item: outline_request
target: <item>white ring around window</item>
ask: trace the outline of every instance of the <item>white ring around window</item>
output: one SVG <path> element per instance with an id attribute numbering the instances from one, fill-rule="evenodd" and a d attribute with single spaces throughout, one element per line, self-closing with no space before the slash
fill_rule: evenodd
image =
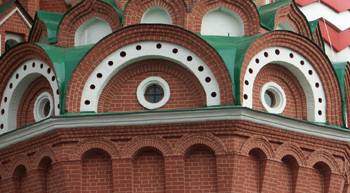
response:
<path id="1" fill-rule="evenodd" d="M 37 122 L 45 119 L 50 117 L 53 113 L 53 100 L 51 94 L 50 94 L 47 92 L 43 92 L 37 97 L 35 102 L 33 112 L 35 121 Z M 48 107 L 45 105 L 49 105 L 49 109 L 45 109 Z M 44 112 L 47 110 L 48 110 L 48 112 Z"/>
<path id="2" fill-rule="evenodd" d="M 279 114 L 283 112 L 285 108 L 286 104 L 286 96 L 284 91 L 281 86 L 274 82 L 269 82 L 265 84 L 264 84 L 261 90 L 260 97 L 260 99 L 265 109 L 270 113 Z M 270 94 L 273 94 L 273 103 L 271 100 L 271 102 L 273 105 L 267 103 L 265 96 L 266 92 L 270 92 Z"/>
<path id="3" fill-rule="evenodd" d="M 150 77 L 149 77 L 144 80 L 138 85 L 137 92 L 137 98 L 139 103 L 144 107 L 151 110 L 159 108 L 163 106 L 167 103 L 170 98 L 170 89 L 168 84 L 165 80 L 160 77 L 154 76 Z M 164 92 L 164 96 L 163 97 L 159 102 L 155 103 L 151 103 L 146 100 L 145 95 L 146 90 L 148 87 L 148 86 L 152 85 L 155 84 L 161 86 Z"/>

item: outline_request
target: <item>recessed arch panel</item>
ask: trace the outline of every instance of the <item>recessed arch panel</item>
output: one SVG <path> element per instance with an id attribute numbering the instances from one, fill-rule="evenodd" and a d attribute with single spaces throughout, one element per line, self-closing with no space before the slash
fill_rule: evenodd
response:
<path id="1" fill-rule="evenodd" d="M 326 122 L 326 98 L 324 90 L 323 85 L 317 72 L 307 59 L 298 53 L 289 49 L 282 47 L 271 47 L 262 50 L 253 57 L 249 63 L 247 67 L 246 72 L 244 72 L 244 81 L 250 84 L 244 84 L 242 92 L 243 96 L 243 106 L 250 108 L 253 108 L 253 88 L 256 76 L 265 65 L 273 63 L 276 63 L 283 66 L 289 70 L 298 80 L 303 88 L 305 94 L 307 99 L 307 106 L 308 110 L 307 115 L 309 121 L 320 122 Z"/>
<path id="2" fill-rule="evenodd" d="M 210 11 L 203 17 L 201 27 L 201 34 L 204 35 L 208 35 L 229 36 L 244 36 L 244 24 L 242 20 L 239 15 L 225 8 L 220 7 L 220 8 L 215 9 Z"/>
<path id="3" fill-rule="evenodd" d="M 82 24 L 77 30 L 75 33 L 75 41 L 74 46 L 79 46 L 89 44 L 93 44 L 97 42 L 103 38 L 111 33 L 112 33 L 112 29 L 108 23 L 102 19 L 96 17 L 91 19 L 90 19 Z"/>

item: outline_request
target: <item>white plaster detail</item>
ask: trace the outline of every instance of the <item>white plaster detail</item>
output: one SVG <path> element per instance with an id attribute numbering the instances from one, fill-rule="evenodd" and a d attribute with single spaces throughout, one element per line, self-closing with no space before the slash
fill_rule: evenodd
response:
<path id="1" fill-rule="evenodd" d="M 170 89 L 168 84 L 165 80 L 160 77 L 157 77 L 153 76 L 147 78 L 140 83 L 137 89 L 137 98 L 139 103 L 146 108 L 151 110 L 160 108 L 166 104 L 170 98 Z M 160 101 L 156 103 L 152 103 L 146 100 L 145 96 L 146 88 L 151 85 L 154 84 L 158 85 L 163 89 L 164 95 L 162 99 Z"/>
<path id="2" fill-rule="evenodd" d="M 172 19 L 169 13 L 164 9 L 160 7 L 151 7 L 144 13 L 142 19 L 141 18 L 141 23 L 150 23 L 167 24 L 173 24 Z"/>
<path id="3" fill-rule="evenodd" d="M 190 71 L 197 79 L 201 85 L 206 95 L 206 102 L 207 106 L 220 105 L 220 90 L 216 78 L 210 68 L 194 53 L 188 49 L 175 44 L 163 42 L 145 41 L 128 45 L 117 50 L 104 59 L 95 69 L 85 83 L 81 99 L 80 111 L 88 111 L 97 112 L 99 98 L 104 88 L 113 77 L 124 67 L 135 62 L 147 59 L 156 58 L 168 60 L 178 64 Z M 205 82 L 208 76 L 212 80 L 209 82 Z M 113 61 L 113 65 L 108 65 L 109 61 Z M 172 53 L 175 48 L 178 53 Z M 89 88 L 94 84 L 94 89 Z M 216 93 L 213 98 L 212 93 Z M 156 47 L 159 44 L 161 48 Z M 97 75 L 102 75 L 102 77 L 98 77 Z M 120 56 L 125 53 L 124 57 Z M 136 49 L 140 47 L 140 51 Z M 189 56 L 192 60 L 188 60 Z M 198 69 L 202 69 L 202 72 Z"/>
<path id="4" fill-rule="evenodd" d="M 201 34 L 204 35 L 231 36 L 244 36 L 244 24 L 242 20 L 239 15 L 225 8 L 221 7 L 210 11 L 202 18 L 201 29 Z"/>
<path id="5" fill-rule="evenodd" d="M 101 19 L 96 17 L 89 20 L 84 23 L 79 27 L 75 33 L 75 46 L 87 45 L 88 44 L 93 44 L 97 42 L 103 38 L 111 33 L 112 33 L 112 29 L 109 24 L 105 21 Z"/>
<path id="6" fill-rule="evenodd" d="M 318 2 L 314 2 L 314 3 L 307 5 L 303 7 L 299 7 L 299 8 L 310 22 L 318 19 L 323 18 L 329 22 L 333 25 L 337 27 L 340 31 L 344 31 L 350 28 L 350 21 L 349 23 L 350 17 L 350 11 L 346 11 L 339 13 L 335 11 L 326 5 L 322 3 Z"/>
<path id="7" fill-rule="evenodd" d="M 45 77 L 49 83 L 52 90 L 53 95 L 54 107 L 54 114 L 59 115 L 60 110 L 58 106 L 59 102 L 59 96 L 56 91 L 58 90 L 58 85 L 56 76 L 53 71 L 48 65 L 43 62 L 39 60 L 35 59 L 36 60 L 30 60 L 21 65 L 12 75 L 7 84 L 3 95 L 1 100 L 0 107 L 0 111 L 4 110 L 4 114 L 0 115 L 0 128 L 0 134 L 16 129 L 17 118 L 17 114 L 18 108 L 22 98 L 24 93 L 30 84 L 37 78 L 41 76 Z M 32 63 L 35 63 L 35 66 L 33 67 Z M 52 77 L 55 76 L 54 82 Z"/>
<path id="8" fill-rule="evenodd" d="M 17 7 L 13 10 L 0 21 L 0 26 L 5 22 L 13 15 L 17 12 L 20 16 L 25 22 L 30 29 L 32 26 L 30 23 L 19 9 Z"/>
<path id="9" fill-rule="evenodd" d="M 284 91 L 281 86 L 274 82 L 269 82 L 264 84 L 261 90 L 260 97 L 260 99 L 265 109 L 270 113 L 276 114 L 280 114 L 284 111 L 286 104 L 286 96 Z M 273 98 L 275 104 L 272 106 L 271 106 L 266 102 L 265 93 L 268 91 L 274 95 Z"/>
<path id="10" fill-rule="evenodd" d="M 35 102 L 34 105 L 33 113 L 35 121 L 37 122 L 45 119 L 50 117 L 53 113 L 53 100 L 51 94 L 50 94 L 47 92 L 43 92 L 37 97 Z M 47 107 L 49 107 L 48 112 L 45 112 L 46 105 L 50 105 Z"/>
<path id="11" fill-rule="evenodd" d="M 243 106 L 245 107 L 252 108 L 253 104 L 253 88 L 255 80 L 258 74 L 262 68 L 268 64 L 277 64 L 282 66 L 288 69 L 298 80 L 304 91 L 306 97 L 307 107 L 307 120 L 315 122 L 326 122 L 326 99 L 323 85 L 314 67 L 310 64 L 308 60 L 298 53 L 286 48 L 282 47 L 271 47 L 260 51 L 260 52 L 255 55 L 249 63 L 246 72 L 241 72 L 244 73 L 244 82 L 246 79 L 249 83 L 248 85 L 244 84 L 242 94 L 247 96 L 247 98 L 243 98 Z M 276 54 L 275 50 L 279 50 L 279 55 Z M 269 54 L 267 58 L 264 54 L 265 52 Z M 289 57 L 291 53 L 294 57 Z M 259 63 L 255 62 L 258 58 Z M 318 87 L 315 87 L 317 83 Z M 302 60 L 303 66 L 301 63 Z M 319 111 L 321 112 L 319 115 Z"/>

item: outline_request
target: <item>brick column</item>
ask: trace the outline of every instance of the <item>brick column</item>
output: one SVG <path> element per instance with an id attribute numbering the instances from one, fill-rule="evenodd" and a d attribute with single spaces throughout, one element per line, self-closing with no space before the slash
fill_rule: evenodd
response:
<path id="1" fill-rule="evenodd" d="M 116 159 L 112 160 L 112 166 L 113 186 L 113 192 L 116 193 L 132 193 L 133 179 L 133 169 L 132 160 L 129 158 L 125 158 L 121 159 Z"/>
<path id="2" fill-rule="evenodd" d="M 7 193 L 16 193 L 16 184 L 14 178 L 8 178 L 6 179 L 2 179 L 1 183 L 2 187 L 1 185 L 2 189 L 2 192 Z"/>
<path id="3" fill-rule="evenodd" d="M 278 192 L 277 188 L 274 183 L 278 183 L 278 172 L 276 175 L 276 170 L 278 162 L 271 160 L 266 160 L 265 167 L 262 179 L 262 181 L 263 179 L 261 192 L 263 193 L 267 193 Z"/>
<path id="4" fill-rule="evenodd" d="M 309 174 L 312 169 L 311 168 L 300 167 L 299 166 L 298 173 L 296 181 L 296 185 L 295 192 L 309 192 L 309 180 L 308 180 L 310 175 Z"/>
<path id="5" fill-rule="evenodd" d="M 26 187 L 22 187 L 26 190 L 26 193 L 39 193 L 46 192 L 45 175 L 45 170 L 39 169 L 35 169 L 37 170 L 33 170 L 27 171 L 27 177 L 25 178 L 29 181 L 26 183 Z"/>
<path id="6" fill-rule="evenodd" d="M 232 181 L 232 191 L 235 192 L 244 192 L 244 187 L 246 176 L 246 168 L 248 167 L 247 162 L 248 164 L 248 158 L 247 156 L 239 155 L 238 154 L 234 156 L 233 172 L 234 170 Z"/>
<path id="7" fill-rule="evenodd" d="M 64 174 L 64 178 L 63 178 L 65 183 L 64 184 L 65 193 L 81 193 L 82 174 L 81 165 L 81 161 L 79 160 L 75 161 L 69 161 L 61 162 L 61 166 L 63 170 Z"/>
<path id="8" fill-rule="evenodd" d="M 170 157 L 165 157 L 165 176 L 166 180 L 165 183 L 166 189 L 166 193 L 184 193 L 184 186 L 185 188 L 184 179 L 184 175 L 185 177 L 184 170 L 184 160 L 182 156 L 168 156 Z"/>
<path id="9" fill-rule="evenodd" d="M 339 193 L 343 191 L 345 180 L 343 177 L 343 176 L 336 174 L 331 174 L 330 179 L 330 185 L 328 193 Z"/>
<path id="10" fill-rule="evenodd" d="M 227 154 L 229 155 L 217 155 L 216 163 L 217 165 L 217 172 L 218 188 L 218 192 L 221 193 L 227 193 L 234 192 L 233 187 L 233 183 L 232 179 L 234 175 L 235 170 L 234 169 L 234 155 L 233 155 Z"/>

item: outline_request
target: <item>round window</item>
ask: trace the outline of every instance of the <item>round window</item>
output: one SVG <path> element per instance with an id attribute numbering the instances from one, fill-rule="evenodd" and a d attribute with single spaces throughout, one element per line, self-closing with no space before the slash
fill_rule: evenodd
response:
<path id="1" fill-rule="evenodd" d="M 53 111 L 53 103 L 52 96 L 47 92 L 43 92 L 45 93 L 40 94 L 37 98 L 34 105 L 34 117 L 35 121 L 40 121 L 44 119 L 48 118 L 52 115 Z"/>
<path id="2" fill-rule="evenodd" d="M 148 109 L 156 109 L 161 107 L 165 105 L 168 101 L 170 97 L 170 91 L 168 83 L 163 79 L 160 77 L 149 77 L 141 82 L 138 87 L 137 90 L 137 98 L 139 103 L 144 107 Z"/>
<path id="3" fill-rule="evenodd" d="M 264 107 L 268 112 L 278 114 L 282 113 L 284 111 L 286 104 L 286 97 L 283 89 L 277 84 L 273 82 L 268 82 L 262 87 L 261 94 L 261 101 Z"/>

